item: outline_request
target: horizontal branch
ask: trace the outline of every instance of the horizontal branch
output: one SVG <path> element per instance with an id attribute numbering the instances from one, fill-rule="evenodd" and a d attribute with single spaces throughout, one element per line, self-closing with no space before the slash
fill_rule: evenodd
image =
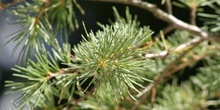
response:
<path id="1" fill-rule="evenodd" d="M 129 5 L 141 8 L 142 9 L 146 10 L 152 13 L 155 17 L 156 18 L 157 18 L 166 22 L 172 25 L 175 25 L 177 28 L 186 30 L 193 33 L 198 35 L 202 37 L 207 37 L 209 36 L 208 33 L 202 30 L 198 27 L 193 25 L 191 25 L 180 20 L 174 16 L 158 8 L 157 6 L 146 1 L 138 0 L 89 0 L 92 1 L 98 1 L 103 2 L 118 3 L 128 5 Z"/>
<path id="2" fill-rule="evenodd" d="M 152 58 L 165 57 L 170 54 L 174 52 L 178 52 L 184 50 L 193 46 L 205 40 L 211 41 L 218 42 L 220 43 L 220 38 L 218 37 L 211 37 L 205 38 L 201 37 L 197 37 L 185 43 L 181 44 L 178 46 L 172 49 L 166 50 L 160 52 L 154 53 L 147 53 L 144 55 L 142 55 L 146 58 Z"/>
<path id="3" fill-rule="evenodd" d="M 172 49 L 163 51 L 156 53 L 148 53 L 144 55 L 146 59 L 147 58 L 151 58 L 164 57 L 173 52 L 178 52 L 192 46 L 197 44 L 205 40 L 206 38 L 201 37 L 197 37 L 193 39 L 188 42 L 182 44 Z"/>

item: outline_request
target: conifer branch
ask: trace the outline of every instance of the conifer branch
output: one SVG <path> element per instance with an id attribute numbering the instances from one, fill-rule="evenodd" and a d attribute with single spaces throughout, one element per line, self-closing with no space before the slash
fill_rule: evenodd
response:
<path id="1" fill-rule="evenodd" d="M 216 53 L 209 53 L 201 55 L 196 55 L 191 53 L 191 58 L 193 59 L 187 60 L 182 60 L 185 55 L 187 55 L 188 52 L 190 52 L 189 50 L 185 52 L 184 52 L 172 62 L 168 65 L 166 69 L 161 73 L 161 75 L 154 78 L 154 82 L 152 83 L 146 87 L 145 88 L 141 93 L 136 96 L 141 97 L 141 99 L 137 101 L 135 105 L 132 109 L 132 110 L 136 110 L 141 103 L 143 103 L 144 99 L 145 101 L 146 99 L 150 94 L 151 92 L 151 99 L 152 105 L 155 101 L 156 93 L 156 89 L 157 85 L 164 81 L 172 75 L 178 71 L 185 68 L 186 67 L 199 61 L 207 57 L 208 56 L 214 55 Z M 214 49 L 218 49 L 216 48 L 211 48 Z M 179 62 L 180 64 L 178 64 Z M 180 62 L 181 60 L 181 63 Z"/>
<path id="2" fill-rule="evenodd" d="M 155 17 L 168 23 L 172 25 L 173 25 L 177 26 L 175 27 L 181 29 L 186 30 L 193 33 L 198 35 L 202 37 L 208 37 L 209 35 L 209 34 L 198 27 L 193 25 L 191 25 L 180 20 L 174 16 L 158 8 L 157 6 L 146 1 L 138 0 L 89 0 L 92 1 L 109 2 L 114 3 L 118 3 L 122 4 L 129 5 L 133 6 L 138 7 L 147 11 L 151 12 Z"/>
<path id="3" fill-rule="evenodd" d="M 36 17 L 35 18 L 34 25 L 37 25 L 40 18 L 42 16 L 46 9 L 49 5 L 51 1 L 52 0 L 42 0 L 43 4 L 38 13 Z"/>
<path id="4" fill-rule="evenodd" d="M 220 38 L 218 37 L 209 37 L 207 38 L 197 37 L 185 43 L 181 44 L 178 46 L 174 48 L 167 50 L 162 51 L 157 53 L 147 53 L 143 56 L 146 58 L 154 58 L 152 59 L 160 57 L 163 58 L 170 54 L 177 52 L 179 52 L 185 50 L 198 44 L 199 43 L 200 43 L 206 40 L 217 42 L 220 42 Z"/>
<path id="5" fill-rule="evenodd" d="M 164 57 L 172 53 L 178 52 L 186 49 L 190 47 L 194 46 L 199 43 L 205 40 L 207 38 L 197 37 L 188 42 L 182 44 L 172 49 L 163 51 L 156 53 L 148 53 L 144 55 L 146 59 L 147 58 L 151 58 Z"/>
<path id="6" fill-rule="evenodd" d="M 162 29 L 161 40 L 156 40 L 153 44 L 152 36 L 153 32 L 147 26 L 140 27 L 140 23 L 137 22 L 137 18 L 132 16 L 127 7 L 125 20 L 114 7 L 115 22 L 110 25 L 99 25 L 102 29 L 95 33 L 91 32 L 85 32 L 88 39 L 84 38 L 79 44 L 72 48 L 68 43 L 63 43 L 62 47 L 54 36 L 61 32 L 59 30 L 64 28 L 66 36 L 69 31 L 69 27 L 73 31 L 77 26 L 73 27 L 75 22 L 71 21 L 76 17 L 73 10 L 74 6 L 81 9 L 80 5 L 74 0 L 58 0 L 54 2 L 51 0 L 42 0 L 33 2 L 37 4 L 32 5 L 27 2 L 27 6 L 21 6 L 23 12 L 19 12 L 22 16 L 26 28 L 21 31 L 26 33 L 11 39 L 15 41 L 22 37 L 24 38 L 28 37 L 24 48 L 28 46 L 35 47 L 33 43 L 38 44 L 42 51 L 36 51 L 35 60 L 28 59 L 26 67 L 17 66 L 13 69 L 15 72 L 14 76 L 26 80 L 24 81 L 6 81 L 6 87 L 10 87 L 13 92 L 23 92 L 22 96 L 14 103 L 18 103 L 18 109 L 22 109 L 26 106 L 30 105 L 30 108 L 38 109 L 131 109 L 133 110 L 150 108 L 150 101 L 144 104 L 147 98 L 151 100 L 152 109 L 168 105 L 177 106 L 185 103 L 183 98 L 189 93 L 190 98 L 187 97 L 187 104 L 197 109 L 204 109 L 214 105 L 219 105 L 219 101 L 212 100 L 213 96 L 219 98 L 219 96 L 214 96 L 219 89 L 220 80 L 218 76 L 214 81 L 206 80 L 203 75 L 202 77 L 193 76 L 189 78 L 189 84 L 186 84 L 186 88 L 183 88 L 183 92 L 174 90 L 179 90 L 182 86 L 175 86 L 167 84 L 167 80 L 178 81 L 172 76 L 182 70 L 202 60 L 207 60 L 207 66 L 201 72 L 205 73 L 210 72 L 210 77 L 216 77 L 216 73 L 220 72 L 219 63 L 220 59 L 218 57 L 220 54 L 215 50 L 220 50 L 219 44 L 220 40 L 219 35 L 213 35 L 196 26 L 196 10 L 192 10 L 190 23 L 186 23 L 172 15 L 172 9 L 171 0 L 163 0 L 168 10 L 164 11 L 146 0 L 86 0 L 89 1 L 96 1 L 114 3 L 118 3 L 138 7 L 151 13 L 157 18 L 168 23 L 167 27 Z M 46 43 L 52 46 L 52 55 L 44 46 L 42 41 L 51 40 Z M 180 95 L 178 104 L 175 104 L 176 93 Z M 174 30 L 177 30 L 169 37 L 163 36 Z M 195 103 L 191 104 L 193 96 L 198 96 Z M 194 90 L 194 84 L 200 92 Z M 212 54 L 218 60 L 213 60 Z M 32 12 L 35 13 L 26 16 L 25 15 Z M 161 83 L 166 86 L 160 88 Z M 90 91 L 90 86 L 94 86 L 94 88 Z M 194 77 L 194 81 L 190 82 L 192 77 Z M 72 49 L 74 55 L 70 54 Z M 159 89 L 165 90 L 162 93 Z M 28 6 L 38 6 L 34 8 Z M 204 95 L 204 91 L 209 93 Z M 22 44 L 23 39 L 19 40 Z M 215 68 L 214 73 L 211 69 Z M 194 8 L 197 9 L 197 3 Z M 62 103 L 63 99 L 67 101 Z M 78 95 L 76 99 L 74 95 Z M 199 103 L 202 99 L 203 103 Z M 51 31 L 58 31 L 54 33 Z M 39 40 L 34 38 L 41 38 Z M 133 96 L 137 93 L 136 97 Z M 53 28 L 54 24 L 56 28 Z"/>
<path id="7" fill-rule="evenodd" d="M 199 36 L 200 37 L 195 38 L 190 41 L 180 45 L 177 48 L 160 52 L 155 54 L 155 53 L 150 54 L 146 54 L 145 57 L 148 58 L 163 57 L 167 55 L 169 54 L 167 53 L 178 51 L 183 49 L 189 46 L 191 46 L 204 40 L 205 40 L 204 38 L 210 37 L 209 33 L 208 33 L 204 31 L 198 27 L 197 26 L 186 23 L 180 20 L 174 16 L 158 8 L 157 6 L 146 1 L 138 0 L 91 0 L 93 1 L 110 2 L 114 3 L 118 3 L 122 4 L 135 6 L 141 8 L 150 12 L 157 18 L 162 20 L 168 23 L 172 26 L 172 28 L 168 26 L 168 31 L 170 30 L 174 30 L 171 28 L 182 29 L 191 32 Z M 193 21 L 197 18 L 193 17 L 192 17 Z M 194 15 L 196 11 L 193 11 L 193 15 Z M 167 2 L 169 2 L 168 0 Z M 165 29 L 166 31 L 166 28 Z"/>

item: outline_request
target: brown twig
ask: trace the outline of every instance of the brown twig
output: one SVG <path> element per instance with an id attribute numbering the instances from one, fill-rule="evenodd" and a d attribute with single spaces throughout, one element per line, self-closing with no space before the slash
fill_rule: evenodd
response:
<path id="1" fill-rule="evenodd" d="M 166 0 L 166 3 L 165 1 L 167 12 L 170 14 L 172 14 L 172 7 L 171 0 Z"/>
<path id="2" fill-rule="evenodd" d="M 192 6 L 191 8 L 190 6 L 190 21 L 192 25 L 196 25 L 196 17 L 197 7 L 196 6 Z"/>
<path id="3" fill-rule="evenodd" d="M 49 5 L 51 1 L 52 0 L 42 0 L 43 4 L 36 17 L 35 18 L 34 25 L 37 25 L 40 18 L 42 16 L 46 9 Z"/>
<path id="4" fill-rule="evenodd" d="M 199 37 L 197 37 L 185 43 L 181 44 L 178 46 L 172 49 L 167 50 L 156 53 L 148 53 L 144 55 L 146 59 L 147 58 L 153 58 L 164 57 L 171 53 L 176 52 L 178 52 L 184 50 L 193 46 L 200 42 L 201 42 L 207 39 L 208 38 Z"/>
<path id="5" fill-rule="evenodd" d="M 168 55 L 173 53 L 182 51 L 191 47 L 194 45 L 196 45 L 196 44 L 205 40 L 213 41 L 216 42 L 220 42 L 220 38 L 218 37 L 209 37 L 207 38 L 197 37 L 185 43 L 181 44 L 178 46 L 172 49 L 166 50 L 160 52 L 154 53 L 147 53 L 143 56 L 145 56 L 145 58 L 149 58 L 152 59 L 160 57 L 162 58 L 167 56 Z"/>
<path id="6" fill-rule="evenodd" d="M 0 4 L 0 11 L 14 5 L 24 1 L 27 1 L 25 0 L 13 0 L 13 2 L 5 4 L 1 3 Z"/>
<path id="7" fill-rule="evenodd" d="M 51 80 L 49 79 L 59 76 L 67 75 L 68 74 L 77 75 L 79 70 L 77 69 L 67 68 L 63 68 L 61 69 L 57 72 L 55 73 L 49 72 L 47 78 L 47 80 Z"/>

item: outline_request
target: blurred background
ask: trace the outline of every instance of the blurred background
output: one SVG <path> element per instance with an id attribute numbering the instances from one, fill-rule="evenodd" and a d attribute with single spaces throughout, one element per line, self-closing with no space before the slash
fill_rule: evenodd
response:
<path id="1" fill-rule="evenodd" d="M 10 40 L 5 37 L 18 30 L 19 30 L 20 25 L 13 25 L 5 19 L 7 19 L 12 17 L 9 13 L 8 15 L 7 9 L 5 10 L 0 11 L 0 110 L 4 110 L 13 109 L 12 104 L 11 105 L 12 100 L 18 98 L 20 94 L 16 94 L 12 95 L 12 94 L 7 95 L 3 94 L 8 90 L 4 86 L 4 81 L 7 80 L 16 80 L 12 78 L 12 73 L 11 68 L 12 68 L 16 65 L 16 61 L 19 53 L 18 51 L 12 56 L 13 52 L 12 51 L 13 49 L 16 45 L 12 43 L 5 45 L 5 44 L 8 40 Z M 116 6 L 116 7 L 121 15 L 124 15 L 126 6 L 118 4 L 103 3 L 97 2 L 91 2 L 84 0 L 78 0 L 80 5 L 82 6 L 85 11 L 85 15 L 81 15 L 77 9 L 76 10 L 77 16 L 80 26 L 77 30 L 69 35 L 69 42 L 73 45 L 79 42 L 81 38 L 81 35 L 85 33 L 83 28 L 82 25 L 82 21 L 84 21 L 87 28 L 87 30 L 93 30 L 94 32 L 101 28 L 97 27 L 97 22 L 99 22 L 105 24 L 109 24 L 109 19 L 114 20 L 112 8 L 112 6 Z M 145 25 L 150 26 L 151 29 L 157 34 L 159 30 L 164 28 L 167 24 L 166 23 L 154 18 L 152 14 L 147 12 L 147 11 L 134 7 L 130 7 L 130 10 L 133 15 L 137 15 L 140 22 L 142 26 Z M 188 12 L 190 10 L 174 7 L 173 6 L 174 15 L 186 22 L 188 22 L 189 15 Z M 164 6 L 161 5 L 161 0 L 146 0 L 152 3 L 156 3 L 160 8 L 164 9 Z M 11 2 L 13 0 L 3 0 L 1 1 L 5 3 L 7 2 Z M 11 8 L 10 6 L 9 9 Z"/>

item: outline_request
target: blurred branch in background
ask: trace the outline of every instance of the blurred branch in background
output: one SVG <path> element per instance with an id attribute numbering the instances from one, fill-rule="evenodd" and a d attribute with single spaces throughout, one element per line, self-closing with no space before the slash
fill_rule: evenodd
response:
<path id="1" fill-rule="evenodd" d="M 13 0 L 13 2 L 9 3 L 4 3 L 0 2 L 0 11 L 2 11 L 2 10 L 14 5 L 15 5 L 24 1 L 26 0 Z"/>

